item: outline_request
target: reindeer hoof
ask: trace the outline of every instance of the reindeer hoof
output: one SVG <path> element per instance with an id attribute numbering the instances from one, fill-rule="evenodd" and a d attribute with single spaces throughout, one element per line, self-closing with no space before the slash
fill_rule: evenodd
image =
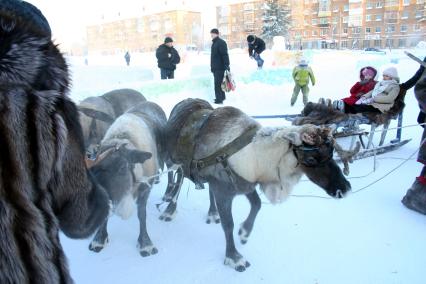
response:
<path id="1" fill-rule="evenodd" d="M 246 268 L 250 267 L 250 263 L 243 258 L 240 259 L 236 262 L 232 259 L 228 257 L 226 257 L 224 263 L 226 265 L 228 265 L 235 269 L 236 271 L 241 272 L 245 271 L 246 269 Z"/>
<path id="2" fill-rule="evenodd" d="M 209 224 L 213 223 L 218 224 L 220 223 L 220 215 L 219 217 L 218 213 L 209 213 L 207 217 L 206 223 Z"/>
<path id="3" fill-rule="evenodd" d="M 97 253 L 101 251 L 106 245 L 109 241 L 108 238 L 106 238 L 103 244 L 98 242 L 94 240 L 90 243 L 89 247 L 89 251 L 90 250 Z"/>
<path id="4" fill-rule="evenodd" d="M 158 253 L 158 249 L 155 247 L 151 245 L 152 246 L 148 246 L 140 249 L 140 255 L 143 257 L 145 257 L 156 254 Z"/>
<path id="5" fill-rule="evenodd" d="M 176 211 L 172 213 L 172 214 L 164 212 L 164 213 L 160 215 L 159 219 L 166 222 L 169 222 L 173 220 L 176 214 Z"/>

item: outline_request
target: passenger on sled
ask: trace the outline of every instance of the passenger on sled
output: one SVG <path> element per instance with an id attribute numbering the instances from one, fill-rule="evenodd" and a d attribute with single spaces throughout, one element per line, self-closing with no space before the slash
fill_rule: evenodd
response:
<path id="1" fill-rule="evenodd" d="M 390 110 L 394 104 L 396 98 L 397 98 L 400 91 L 399 80 L 397 69 L 394 67 L 389 67 L 383 71 L 383 80 L 379 82 L 375 85 L 374 89 L 363 95 L 356 101 L 354 105 L 345 104 L 344 112 L 353 114 L 358 113 L 371 112 L 380 113 L 384 113 Z"/>
<path id="2" fill-rule="evenodd" d="M 350 96 L 345 98 L 341 100 L 335 100 L 333 103 L 333 108 L 341 111 L 346 112 L 344 110 L 348 108 L 347 106 L 351 106 L 355 104 L 360 98 L 362 96 L 373 90 L 377 82 L 375 78 L 377 74 L 377 70 L 370 66 L 366 66 L 368 67 L 363 67 L 360 71 L 360 80 L 354 84 L 350 90 Z"/>

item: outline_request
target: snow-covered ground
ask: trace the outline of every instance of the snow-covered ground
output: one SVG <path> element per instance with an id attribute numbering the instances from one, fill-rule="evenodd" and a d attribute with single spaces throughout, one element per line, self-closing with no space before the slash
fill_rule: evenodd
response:
<path id="1" fill-rule="evenodd" d="M 237 248 L 252 265 L 242 274 L 224 265 L 225 241 L 221 225 L 206 225 L 205 220 L 209 203 L 207 190 L 197 191 L 189 181 L 184 182 L 178 205 L 178 214 L 172 222 L 166 223 L 158 219 L 160 212 L 156 209 L 167 184 L 165 176 L 152 190 L 147 209 L 149 234 L 160 253 L 143 259 L 136 248 L 139 227 L 137 215 L 126 222 L 112 216 L 108 227 L 110 242 L 104 250 L 97 254 L 88 250 L 89 240 L 72 240 L 62 235 L 61 239 L 70 264 L 71 273 L 76 283 L 343 283 L 425 283 L 424 266 L 426 262 L 426 217 L 406 208 L 399 202 L 422 168 L 415 160 L 422 129 L 418 126 L 404 129 L 402 138 L 412 138 L 411 142 L 396 151 L 377 157 L 376 171 L 372 173 L 375 159 L 370 158 L 354 162 L 351 166 L 350 180 L 353 190 L 359 189 L 381 178 L 406 160 L 410 159 L 393 173 L 362 191 L 352 194 L 341 200 L 292 196 L 283 204 L 272 206 L 262 197 L 263 203 L 248 243 L 244 246 L 236 241 Z M 175 81 L 160 81 L 153 54 L 134 54 L 131 67 L 125 66 L 123 56 L 88 58 L 89 66 L 84 65 L 84 58 L 69 58 L 74 84 L 71 95 L 76 102 L 88 96 L 101 94 L 115 88 L 133 88 L 142 92 L 146 97 L 162 106 L 167 115 L 176 103 L 188 97 L 197 97 L 212 101 L 214 97 L 208 54 L 187 54 L 184 63 L 178 66 Z M 272 52 L 265 53 L 266 64 L 264 70 L 256 71 L 255 63 L 243 52 L 236 50 L 230 53 L 231 68 L 237 79 L 237 91 L 228 94 L 225 104 L 237 107 L 251 115 L 285 114 L 298 113 L 302 108 L 301 94 L 295 106 L 290 108 L 292 87 L 290 71 L 293 66 L 276 66 Z M 358 78 L 359 68 L 367 64 L 374 66 L 380 70 L 391 63 L 396 63 L 402 81 L 408 80 L 419 66 L 398 50 L 386 55 L 347 51 L 306 51 L 318 83 L 311 89 L 310 100 L 317 101 L 319 97 L 340 98 L 347 95 L 349 89 Z M 304 178 L 293 190 L 294 195 L 328 196 L 320 188 Z M 411 89 L 406 96 L 407 106 L 404 113 L 404 125 L 416 123 L 418 108 Z M 233 211 L 236 230 L 248 213 L 249 207 L 245 197 L 238 197 L 234 202 Z M 289 124 L 281 120 L 261 120 L 264 125 Z M 415 50 L 414 53 L 423 58 L 426 50 Z M 388 133 L 389 140 L 395 136 L 395 130 Z"/>

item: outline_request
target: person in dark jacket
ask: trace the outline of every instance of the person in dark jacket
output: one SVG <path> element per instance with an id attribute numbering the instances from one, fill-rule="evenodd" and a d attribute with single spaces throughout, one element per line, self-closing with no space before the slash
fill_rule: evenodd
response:
<path id="1" fill-rule="evenodd" d="M 226 99 L 225 94 L 221 87 L 222 82 L 224 77 L 225 70 L 230 70 L 230 64 L 228 52 L 227 45 L 225 41 L 219 37 L 219 30 L 215 28 L 211 30 L 212 45 L 211 48 L 211 72 L 213 73 L 214 77 L 215 95 L 216 99 L 215 99 L 214 103 L 218 104 L 222 104 L 225 99 Z"/>
<path id="2" fill-rule="evenodd" d="M 264 61 L 260 56 L 260 55 L 265 49 L 265 43 L 261 38 L 257 37 L 255 35 L 251 35 L 247 36 L 248 47 L 249 57 L 257 61 L 258 69 L 262 69 L 264 62 Z"/>
<path id="3" fill-rule="evenodd" d="M 128 67 L 130 63 L 130 58 L 131 58 L 130 54 L 127 50 L 124 57 L 127 65 Z"/>
<path id="4" fill-rule="evenodd" d="M 176 69 L 176 65 L 180 63 L 180 57 L 177 51 L 173 46 L 173 39 L 170 37 L 166 37 L 163 44 L 158 47 L 156 53 L 156 57 L 158 61 L 158 66 L 160 69 L 161 75 L 161 79 L 174 79 L 174 70 Z"/>
<path id="5" fill-rule="evenodd" d="M 423 167 L 420 174 L 416 179 L 403 198 L 402 202 L 407 208 L 426 215 L 426 129 L 423 124 L 423 133 L 420 147 L 417 158 L 417 161 L 423 164 Z M 425 67 L 421 66 L 412 78 L 400 85 L 402 89 L 408 90 L 415 85 L 414 93 L 417 100 L 418 100 L 420 111 L 418 118 L 418 123 L 425 123 L 426 114 L 426 76 Z M 423 61 L 426 62 L 426 56 Z"/>

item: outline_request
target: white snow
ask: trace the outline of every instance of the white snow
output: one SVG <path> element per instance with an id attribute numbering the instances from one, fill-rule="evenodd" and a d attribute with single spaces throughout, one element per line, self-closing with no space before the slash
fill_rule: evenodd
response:
<path id="1" fill-rule="evenodd" d="M 377 157 L 376 171 L 371 173 L 374 163 L 373 158 L 356 161 L 351 165 L 350 181 L 355 191 L 381 178 L 408 158 L 411 158 L 393 173 L 362 191 L 352 194 L 341 200 L 290 196 L 287 201 L 277 206 L 271 206 L 262 195 L 262 206 L 247 244 L 241 246 L 238 235 L 239 224 L 248 216 L 248 201 L 242 196 L 236 198 L 233 205 L 235 226 L 234 233 L 237 249 L 251 265 L 245 272 L 240 273 L 223 264 L 225 257 L 225 238 L 220 224 L 205 224 L 209 204 L 208 190 L 194 190 L 194 185 L 187 180 L 183 184 L 175 218 L 170 223 L 158 220 L 161 213 L 156 208 L 167 186 L 167 177 L 163 176 L 160 183 L 153 187 L 147 206 L 147 220 L 148 232 L 155 247 L 159 250 L 158 254 L 143 258 L 136 247 L 140 224 L 135 213 L 127 222 L 113 215 L 108 225 L 109 243 L 99 254 L 87 250 L 91 240 L 73 240 L 61 235 L 61 240 L 68 258 L 72 276 L 77 283 L 334 283 L 425 283 L 424 266 L 426 262 L 426 217 L 405 208 L 400 201 L 420 171 L 421 165 L 415 161 L 422 129 L 418 126 L 403 129 L 403 138 L 412 138 L 411 142 L 396 151 Z M 74 84 L 71 95 L 76 102 L 90 95 L 99 95 L 114 88 L 134 88 L 141 91 L 147 98 L 161 105 L 168 115 L 176 103 L 188 97 L 197 97 L 212 101 L 214 97 L 212 76 L 209 70 L 209 54 L 186 54 L 184 64 L 178 65 L 175 81 L 160 81 L 153 53 L 132 55 L 131 67 L 125 66 L 123 56 L 88 58 L 89 66 L 84 66 L 84 58 L 69 58 Z M 265 69 L 257 72 L 255 62 L 250 60 L 245 51 L 230 51 L 231 69 L 236 76 L 237 90 L 227 94 L 225 105 L 236 106 L 251 115 L 285 114 L 298 113 L 303 108 L 301 93 L 295 107 L 289 107 L 293 85 L 289 76 L 292 66 L 272 67 L 273 55 L 268 50 L 265 55 Z M 350 51 L 307 51 L 304 56 L 308 58 L 317 79 L 317 84 L 311 88 L 310 100 L 317 101 L 319 97 L 343 98 L 358 78 L 359 70 L 364 64 L 373 65 L 380 70 L 391 63 L 396 63 L 402 82 L 411 77 L 419 66 L 397 49 L 385 55 Z M 411 89 L 406 96 L 406 105 L 403 125 L 416 124 L 418 106 Z M 303 177 L 292 194 L 327 197 L 324 191 Z M 261 120 L 261 124 L 275 126 L 289 123 L 275 118 L 275 120 Z M 421 58 L 425 57 L 424 50 L 413 50 Z M 394 138 L 396 131 L 389 131 L 388 140 Z"/>

